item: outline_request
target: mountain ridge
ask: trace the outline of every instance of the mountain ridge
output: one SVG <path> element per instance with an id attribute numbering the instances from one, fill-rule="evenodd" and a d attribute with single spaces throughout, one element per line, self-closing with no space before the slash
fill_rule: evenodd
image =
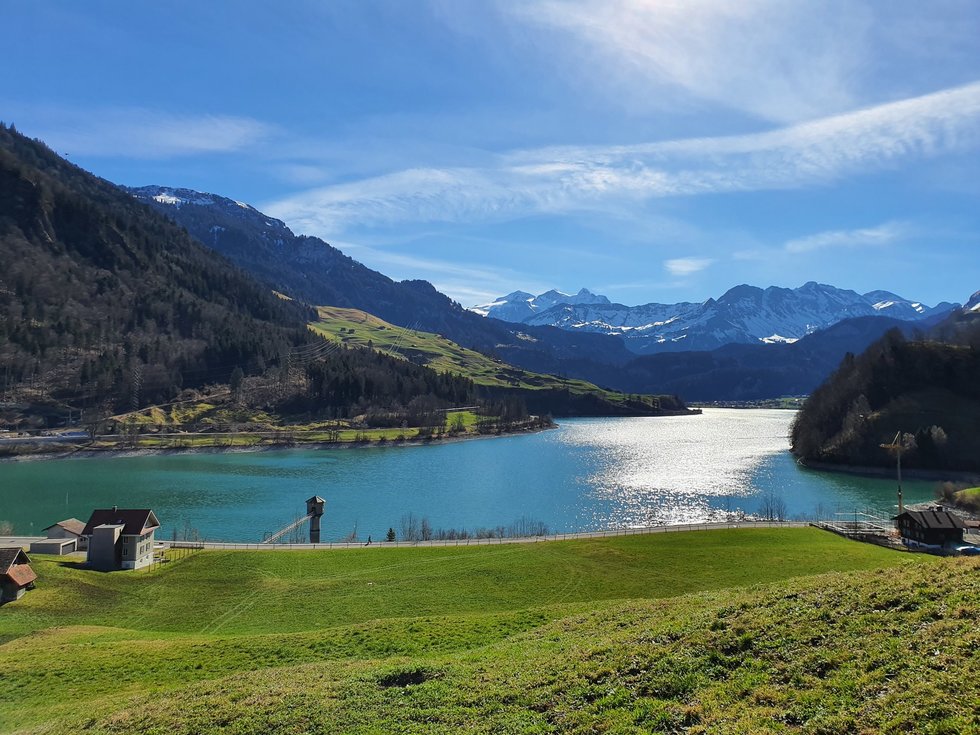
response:
<path id="1" fill-rule="evenodd" d="M 742 284 L 733 287 L 716 299 L 710 298 L 703 302 L 681 302 L 673 304 L 649 303 L 631 307 L 610 302 L 604 297 L 589 293 L 591 300 L 574 302 L 569 298 L 547 306 L 549 293 L 525 298 L 524 292 L 515 292 L 494 302 L 472 308 L 478 313 L 501 319 L 519 319 L 523 324 L 555 326 L 570 331 L 581 331 L 620 336 L 630 350 L 638 354 L 709 350 L 733 343 L 768 343 L 791 342 L 845 319 L 862 316 L 883 316 L 910 321 L 946 314 L 957 305 L 946 302 L 930 307 L 883 290 L 871 291 L 865 294 L 811 281 L 795 289 L 772 286 L 765 288 Z M 535 307 L 539 303 L 547 308 Z"/>
<path id="2" fill-rule="evenodd" d="M 612 364 L 625 364 L 632 356 L 618 337 L 589 333 L 575 333 L 548 326 L 521 325 L 476 315 L 440 292 L 425 280 L 406 280 L 398 282 L 358 262 L 319 238 L 296 235 L 282 222 L 228 197 L 186 189 L 154 185 L 123 188 L 132 196 L 149 205 L 186 229 L 190 234 L 276 290 L 312 304 L 354 308 L 366 311 L 398 326 L 438 333 L 466 347 L 497 356 L 519 367 L 538 372 L 574 374 L 575 365 L 601 361 Z"/>

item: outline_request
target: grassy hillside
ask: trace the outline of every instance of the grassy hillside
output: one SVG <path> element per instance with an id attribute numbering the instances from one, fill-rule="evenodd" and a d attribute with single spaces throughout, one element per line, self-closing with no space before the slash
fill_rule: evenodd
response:
<path id="1" fill-rule="evenodd" d="M 58 733 L 80 729 L 93 733 L 603 732 L 747 732 L 767 730 L 818 732 L 931 731 L 910 727 L 915 712 L 931 712 L 933 732 L 967 732 L 977 688 L 980 565 L 889 552 L 813 530 L 757 530 L 658 535 L 500 547 L 376 549 L 352 552 L 203 552 L 146 573 L 102 574 L 36 556 L 40 586 L 21 601 L 0 609 L 0 732 Z"/>
<path id="2" fill-rule="evenodd" d="M 444 372 L 458 373 L 472 380 L 476 385 L 493 390 L 547 393 L 567 393 L 573 396 L 594 396 L 614 407 L 626 408 L 633 403 L 636 410 L 662 408 L 666 410 L 678 410 L 683 406 L 672 396 L 637 396 L 632 399 L 625 394 L 604 389 L 583 380 L 563 378 L 519 369 L 476 351 L 463 347 L 440 335 L 396 326 L 368 313 L 355 309 L 322 306 L 317 308 L 319 320 L 311 325 L 316 332 L 332 340 L 351 346 L 369 347 Z"/>

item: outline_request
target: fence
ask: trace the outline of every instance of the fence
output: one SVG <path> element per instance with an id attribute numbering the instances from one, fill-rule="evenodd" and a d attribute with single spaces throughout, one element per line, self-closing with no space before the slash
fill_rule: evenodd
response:
<path id="1" fill-rule="evenodd" d="M 813 524 L 806 522 L 751 521 L 670 525 L 600 531 L 521 537 L 505 537 L 418 541 L 409 541 L 344 542 L 285 544 L 218 542 L 197 542 L 190 544 L 171 542 L 171 547 L 203 549 L 273 550 L 311 550 L 434 547 L 448 547 L 549 542 L 570 540 L 608 538 L 650 534 L 750 528 L 804 528 Z"/>

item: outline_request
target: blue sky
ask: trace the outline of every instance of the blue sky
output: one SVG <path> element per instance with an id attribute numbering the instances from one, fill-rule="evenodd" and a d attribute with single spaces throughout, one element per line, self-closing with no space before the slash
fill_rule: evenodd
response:
<path id="1" fill-rule="evenodd" d="M 0 36 L 7 60 L 0 72 L 0 117 L 86 168 L 119 184 L 184 186 L 240 199 L 284 220 L 295 231 L 322 237 L 368 265 L 396 278 L 425 278 L 467 306 L 510 291 L 589 288 L 624 303 L 700 301 L 738 284 L 797 286 L 811 279 L 861 291 L 885 289 L 929 303 L 964 300 L 980 287 L 980 6 L 975 0 L 824 0 L 817 2 L 774 0 L 370 0 L 142 3 L 52 0 L 5 5 Z"/>

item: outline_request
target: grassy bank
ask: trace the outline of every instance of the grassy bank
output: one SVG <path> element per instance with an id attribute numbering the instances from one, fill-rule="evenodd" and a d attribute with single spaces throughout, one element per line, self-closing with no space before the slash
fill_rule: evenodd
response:
<path id="1" fill-rule="evenodd" d="M 975 624 L 979 595 L 972 586 L 956 596 L 943 587 L 977 580 L 977 567 L 853 544 L 816 530 L 752 529 L 495 547 L 394 549 L 368 552 L 202 552 L 150 572 L 101 575 L 52 558 L 35 557 L 40 585 L 20 602 L 0 608 L 0 731 L 158 733 L 451 732 L 466 729 L 484 732 L 635 731 L 662 723 L 708 723 L 742 693 L 748 698 L 732 722 L 758 722 L 790 699 L 800 699 L 795 716 L 809 722 L 819 711 L 854 711 L 864 699 L 868 675 L 882 685 L 905 670 L 908 656 L 926 655 L 904 638 L 903 615 L 913 631 L 940 621 L 950 629 Z M 857 638 L 877 635 L 896 657 L 884 674 L 855 672 L 884 651 L 861 652 Z M 813 700 L 810 678 L 834 689 L 827 708 Z M 977 656 L 969 646 L 946 654 Z M 922 615 L 943 606 L 942 619 Z M 915 604 L 904 601 L 902 589 L 911 589 Z M 852 648 L 838 638 L 844 633 L 855 639 Z"/>

